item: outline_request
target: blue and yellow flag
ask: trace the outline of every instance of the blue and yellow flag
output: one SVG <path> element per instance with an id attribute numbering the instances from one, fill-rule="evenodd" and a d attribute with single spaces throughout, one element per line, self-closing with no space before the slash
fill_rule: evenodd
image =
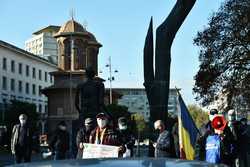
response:
<path id="1" fill-rule="evenodd" d="M 179 126 L 179 136 L 180 154 L 180 158 L 182 159 L 193 160 L 195 155 L 195 150 L 194 152 L 195 144 L 196 140 L 199 133 L 199 132 L 188 110 L 181 96 L 179 95 L 178 99 L 179 101 L 179 120 L 178 118 Z"/>

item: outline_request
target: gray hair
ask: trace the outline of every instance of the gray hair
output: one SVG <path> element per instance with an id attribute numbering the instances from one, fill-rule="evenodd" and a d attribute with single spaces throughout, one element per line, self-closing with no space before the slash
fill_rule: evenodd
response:
<path id="1" fill-rule="evenodd" d="M 155 130 L 158 126 L 165 126 L 162 120 L 157 120 L 158 121 L 155 121 L 154 126 Z"/>
<path id="2" fill-rule="evenodd" d="M 27 119 L 28 118 L 26 114 L 20 114 L 19 116 L 19 120 L 20 119 L 23 117 L 26 121 Z"/>

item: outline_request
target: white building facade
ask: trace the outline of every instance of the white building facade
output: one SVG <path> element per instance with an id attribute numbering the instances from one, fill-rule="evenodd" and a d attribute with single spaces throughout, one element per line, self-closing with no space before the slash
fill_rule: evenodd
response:
<path id="1" fill-rule="evenodd" d="M 118 99 L 118 105 L 122 105 L 128 107 L 128 111 L 131 113 L 138 113 L 144 116 L 145 121 L 149 121 L 150 115 L 150 110 L 148 101 L 145 89 L 143 88 L 115 88 L 114 91 L 117 92 L 122 95 L 121 99 Z M 169 114 L 173 115 L 177 115 L 177 104 L 178 99 L 177 90 L 175 89 L 170 89 L 169 91 L 169 95 L 168 110 Z"/>
<path id="2" fill-rule="evenodd" d="M 37 107 L 37 112 L 42 113 L 40 114 L 46 113 L 47 107 L 47 98 L 41 94 L 40 90 L 53 84 L 53 77 L 48 73 L 57 70 L 57 66 L 51 63 L 47 60 L 39 57 L 24 50 L 16 47 L 10 44 L 0 40 L 0 109 L 2 112 L 5 108 L 4 106 L 10 102 L 10 100 L 14 99 L 35 104 Z"/>
<path id="3" fill-rule="evenodd" d="M 33 36 L 25 42 L 25 50 L 36 55 L 38 55 L 41 57 L 56 63 L 57 61 L 58 49 L 58 45 L 56 39 L 52 36 L 59 31 L 60 27 L 58 26 L 53 26 L 51 25 L 44 28 L 33 33 Z"/>

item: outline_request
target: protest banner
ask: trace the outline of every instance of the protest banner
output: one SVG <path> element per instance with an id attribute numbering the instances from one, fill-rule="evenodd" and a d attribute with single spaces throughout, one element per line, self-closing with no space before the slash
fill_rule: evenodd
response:
<path id="1" fill-rule="evenodd" d="M 118 158 L 118 155 L 119 147 L 115 146 L 103 145 L 98 144 L 94 144 L 84 143 L 83 155 L 82 157 L 83 159 L 94 158 Z"/>

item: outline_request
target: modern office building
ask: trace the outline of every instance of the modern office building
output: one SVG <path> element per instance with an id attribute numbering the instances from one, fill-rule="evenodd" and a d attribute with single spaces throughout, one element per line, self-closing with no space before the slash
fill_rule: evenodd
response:
<path id="1" fill-rule="evenodd" d="M 60 27 L 61 26 L 57 26 L 51 25 L 34 32 L 32 37 L 26 41 L 25 42 L 25 50 L 29 52 L 39 56 L 52 62 L 57 63 L 58 47 L 57 41 L 56 40 L 53 36 L 59 31 Z"/>
<path id="2" fill-rule="evenodd" d="M 138 113 L 144 116 L 144 119 L 149 122 L 150 112 L 148 101 L 146 94 L 146 92 L 144 88 L 114 88 L 113 90 L 118 93 L 122 95 L 121 99 L 118 99 L 118 104 L 121 105 L 128 107 L 128 111 L 132 113 Z M 177 111 L 177 102 L 178 98 L 177 97 L 177 93 L 176 89 L 170 89 L 169 93 L 168 112 L 172 115 L 176 115 Z"/>
<path id="3" fill-rule="evenodd" d="M 49 73 L 57 70 L 57 66 L 51 63 L 47 60 L 43 58 L 37 56 L 15 46 L 0 40 L 0 111 L 4 112 L 3 111 L 7 108 L 4 107 L 13 99 L 36 104 L 37 108 L 37 112 L 41 113 L 45 113 L 47 109 L 47 97 L 46 97 L 40 93 L 40 90 L 53 84 L 53 77 Z"/>

